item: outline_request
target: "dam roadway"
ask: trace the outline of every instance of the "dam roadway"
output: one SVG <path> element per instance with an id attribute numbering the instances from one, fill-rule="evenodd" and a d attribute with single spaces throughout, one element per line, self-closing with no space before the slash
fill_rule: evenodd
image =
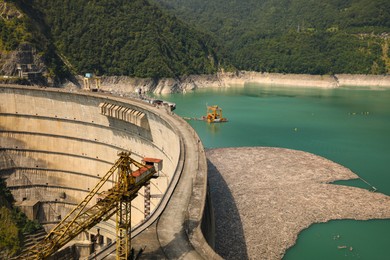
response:
<path id="1" fill-rule="evenodd" d="M 156 107 L 138 100 L 118 98 L 104 93 L 72 92 L 66 90 L 13 86 L 0 86 L 0 173 L 13 193 L 16 201 L 29 216 L 41 222 L 48 231 L 73 207 L 83 198 L 116 159 L 117 150 L 130 150 L 134 159 L 141 161 L 144 156 L 163 159 L 163 166 L 159 178 L 153 181 L 151 187 L 151 215 L 144 218 L 144 203 L 145 189 L 141 190 L 139 196 L 132 202 L 132 245 L 136 253 L 142 251 L 142 259 L 221 259 L 210 246 L 214 243 L 214 221 L 207 189 L 207 165 L 204 149 L 196 133 L 184 120 L 162 107 Z M 99 250 L 90 256 L 94 259 L 110 258 L 115 255 L 115 221 L 111 218 L 77 237 L 75 245 L 88 251 L 94 246 Z M 102 238 L 97 245 L 92 242 L 97 235 Z M 107 183 L 103 188 L 108 188 L 111 183 Z"/>

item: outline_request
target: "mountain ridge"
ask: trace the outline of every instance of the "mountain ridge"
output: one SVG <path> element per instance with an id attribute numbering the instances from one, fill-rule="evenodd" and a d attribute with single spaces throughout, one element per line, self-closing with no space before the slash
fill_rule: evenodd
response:
<path id="1" fill-rule="evenodd" d="M 64 1 L 50 0 L 0 0 L 0 18 L 0 75 L 17 76 L 17 64 L 21 64 L 21 49 L 26 45 L 31 51 L 34 63 L 29 66 L 37 69 L 24 73 L 32 77 L 41 73 L 43 78 L 36 82 L 60 85 L 66 79 L 80 85 L 75 76 L 91 73 L 101 76 L 122 76 L 157 79 L 166 78 L 178 79 L 190 75 L 214 74 L 223 71 L 253 71 L 257 72 L 326 75 L 340 74 L 390 74 L 390 3 L 385 0 L 326 0 L 319 3 L 313 0 L 245 0 L 241 1 L 203 0 L 142 0 L 126 1 L 92 0 L 88 1 L 74 0 Z"/>
<path id="2" fill-rule="evenodd" d="M 5 32 L 14 24 L 22 24 L 25 29 L 24 35 L 33 35 L 25 41 L 17 38 L 9 49 L 3 48 L 2 52 L 15 51 L 21 43 L 28 43 L 42 55 L 47 67 L 41 69 L 46 77 L 57 76 L 64 78 L 74 75 L 82 75 L 88 72 L 100 75 L 123 75 L 133 77 L 147 77 L 151 78 L 172 77 L 193 74 L 211 74 L 217 72 L 226 62 L 218 50 L 219 46 L 206 34 L 187 26 L 177 18 L 162 11 L 155 5 L 146 0 L 137 0 L 131 1 L 119 0 L 114 2 L 106 0 L 83 1 L 79 0 L 61 1 L 55 0 L 51 1 L 39 0 L 33 2 L 26 0 L 12 0 L 1 3 L 9 3 L 18 11 L 23 14 L 23 18 L 13 17 L 0 25 L 1 31 Z M 10 39 L 4 38 L 1 43 L 7 43 Z"/>
<path id="3" fill-rule="evenodd" d="M 320 2 L 312 0 L 245 0 L 239 1 L 207 0 L 154 0 L 163 8 L 194 25 L 205 28 L 209 28 L 209 32 L 220 41 L 224 42 L 227 49 L 228 57 L 234 66 L 241 70 L 250 70 L 262 72 L 313 74 L 330 74 L 341 73 L 364 74 L 381 74 L 390 73 L 390 67 L 387 60 L 390 54 L 386 47 L 390 40 L 390 2 L 383 0 L 325 0 Z M 377 37 L 385 34 L 384 38 Z M 367 36 L 362 38 L 362 33 Z"/>

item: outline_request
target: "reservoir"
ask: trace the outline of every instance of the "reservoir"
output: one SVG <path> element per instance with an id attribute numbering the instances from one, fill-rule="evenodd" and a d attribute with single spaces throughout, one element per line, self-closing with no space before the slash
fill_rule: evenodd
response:
<path id="1" fill-rule="evenodd" d="M 356 186 L 390 195 L 390 89 L 372 89 L 360 87 L 331 89 L 248 85 L 244 87 L 209 89 L 201 89 L 194 92 L 164 96 L 162 99 L 177 103 L 175 113 L 184 117 L 198 118 L 206 114 L 206 105 L 219 105 L 223 110 L 223 115 L 230 121 L 226 123 L 211 124 L 201 121 L 188 121 L 200 137 L 205 148 L 253 146 L 280 147 L 306 151 L 327 158 L 348 168 L 362 178 L 357 180 L 338 182 L 334 184 Z M 390 254 L 390 220 L 374 220 L 366 221 L 339 220 L 313 225 L 299 235 L 296 245 L 287 251 L 284 259 L 386 259 Z"/>

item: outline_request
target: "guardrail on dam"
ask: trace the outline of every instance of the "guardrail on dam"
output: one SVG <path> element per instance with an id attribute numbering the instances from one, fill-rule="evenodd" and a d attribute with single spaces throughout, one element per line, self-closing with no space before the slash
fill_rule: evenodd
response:
<path id="1" fill-rule="evenodd" d="M 145 157 L 159 158 L 163 160 L 163 166 L 159 178 L 153 180 L 150 189 L 150 207 L 151 215 L 145 218 L 144 213 L 144 187 L 140 190 L 139 195 L 132 203 L 132 234 L 134 247 L 142 248 L 145 256 L 155 256 L 168 259 L 190 257 L 197 259 L 220 258 L 208 245 L 213 243 L 213 219 L 212 210 L 207 197 L 207 169 L 204 151 L 197 135 L 185 121 L 162 108 L 155 107 L 138 100 L 123 99 L 102 93 L 72 92 L 64 90 L 14 86 L 0 86 L 0 176 L 7 179 L 7 183 L 17 202 L 30 218 L 38 219 L 48 231 L 93 189 L 99 178 L 108 171 L 117 158 L 117 152 L 121 150 L 131 151 L 133 159 L 140 161 Z M 105 248 L 104 253 L 95 258 L 102 258 L 115 249 L 109 246 L 115 240 L 115 221 L 111 219 L 99 224 L 78 238 L 79 240 L 90 241 L 99 234 L 99 239 L 94 244 L 95 248 Z M 111 188 L 112 182 L 107 182 L 103 189 Z"/>

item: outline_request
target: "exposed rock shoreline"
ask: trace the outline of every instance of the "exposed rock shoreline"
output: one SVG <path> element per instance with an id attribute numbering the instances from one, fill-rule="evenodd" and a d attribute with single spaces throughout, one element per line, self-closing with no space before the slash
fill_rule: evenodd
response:
<path id="1" fill-rule="evenodd" d="M 322 157 L 305 152 L 280 148 L 258 147 L 243 147 L 241 148 L 223 148 L 208 150 L 206 154 L 208 159 L 210 191 L 216 219 L 216 251 L 225 259 L 282 259 L 287 249 L 294 245 L 299 233 L 313 224 L 325 222 L 336 219 L 352 219 L 357 220 L 380 219 L 390 219 L 390 196 L 354 187 L 330 184 L 337 180 L 347 180 L 359 177 L 348 169 Z"/>
<path id="2" fill-rule="evenodd" d="M 149 92 L 157 94 L 182 93 L 202 88 L 224 88 L 234 86 L 243 86 L 250 83 L 265 84 L 273 86 L 284 86 L 288 87 L 292 86 L 307 87 L 332 88 L 352 86 L 357 87 L 368 87 L 374 89 L 390 88 L 390 75 L 355 75 L 349 74 L 327 75 L 286 74 L 253 72 L 242 71 L 234 73 L 218 73 L 214 75 L 195 75 L 183 77 L 179 79 L 165 78 L 167 79 L 154 79 L 134 78 L 123 76 L 102 77 L 101 86 L 102 90 L 107 91 L 113 91 L 121 93 L 130 93 L 135 92 L 138 88 L 145 92 Z M 80 84 L 82 87 L 82 80 L 80 77 Z"/>

